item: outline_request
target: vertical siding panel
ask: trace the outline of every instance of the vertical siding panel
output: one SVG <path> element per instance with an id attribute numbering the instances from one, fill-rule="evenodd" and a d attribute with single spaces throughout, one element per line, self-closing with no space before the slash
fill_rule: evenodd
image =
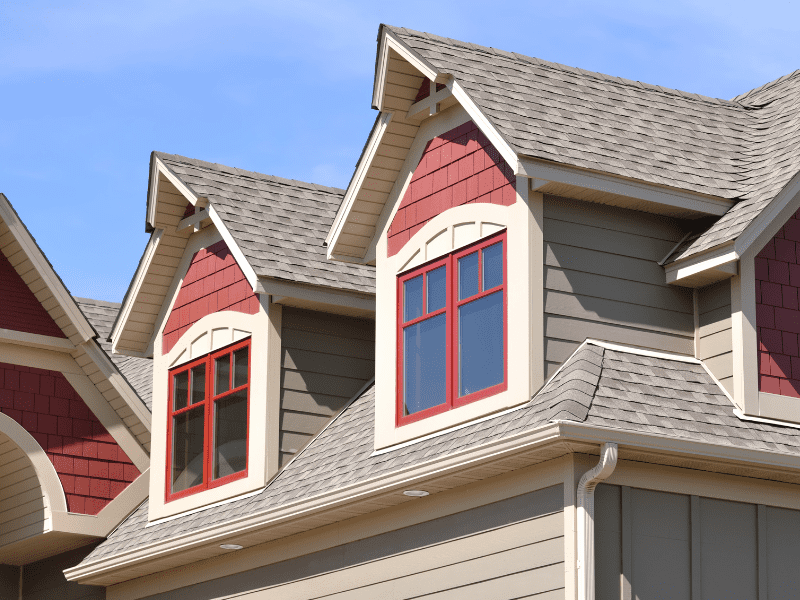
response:
<path id="1" fill-rule="evenodd" d="M 596 599 L 613 599 L 618 600 L 621 596 L 622 552 L 621 538 L 622 534 L 621 519 L 621 495 L 619 486 L 600 484 L 595 491 L 595 575 Z"/>

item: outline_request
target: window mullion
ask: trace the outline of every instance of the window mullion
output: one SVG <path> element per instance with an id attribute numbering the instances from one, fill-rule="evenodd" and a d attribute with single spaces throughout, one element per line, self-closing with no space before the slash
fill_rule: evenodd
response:
<path id="1" fill-rule="evenodd" d="M 212 410 L 211 407 L 213 395 L 213 369 L 214 359 L 213 354 L 207 358 L 206 375 L 207 382 L 206 385 L 206 392 L 204 400 L 205 427 L 204 452 L 204 462 L 203 485 L 206 489 L 210 481 L 210 473 L 211 437 L 212 433 L 211 414 Z"/>

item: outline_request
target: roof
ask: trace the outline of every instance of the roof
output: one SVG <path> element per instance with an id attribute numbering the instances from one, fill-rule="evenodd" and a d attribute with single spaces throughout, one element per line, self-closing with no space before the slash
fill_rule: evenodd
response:
<path id="1" fill-rule="evenodd" d="M 440 74 L 451 73 L 517 154 L 722 198 L 740 200 L 724 216 L 683 250 L 676 261 L 735 239 L 800 169 L 800 155 L 794 149 L 800 140 L 800 70 L 730 100 L 722 100 L 578 69 L 517 54 L 396 27 L 384 26 Z"/>
<path id="2" fill-rule="evenodd" d="M 370 294 L 375 293 L 375 268 L 369 266 L 327 261 L 324 242 L 344 195 L 344 190 L 257 173 L 175 155 L 153 152 L 196 196 L 207 198 L 221 218 L 258 277 L 267 277 Z"/>
<path id="3" fill-rule="evenodd" d="M 132 357 L 112 353 L 111 344 L 108 340 L 112 327 L 122 304 L 83 298 L 74 298 L 81 310 L 98 334 L 97 340 L 99 344 L 146 405 L 148 410 L 152 411 L 152 359 Z"/>
<path id="4" fill-rule="evenodd" d="M 147 527 L 148 509 L 146 501 L 83 561 L 88 564 L 143 546 L 220 525 L 244 516 L 267 512 L 299 499 L 308 499 L 412 466 L 419 465 L 503 439 L 554 421 L 572 421 L 604 426 L 620 430 L 657 434 L 743 448 L 767 450 L 800 455 L 800 432 L 791 428 L 739 420 L 733 413 L 733 404 L 701 364 L 680 359 L 647 356 L 635 351 L 613 350 L 587 341 L 573 355 L 530 402 L 517 408 L 381 453 L 373 453 L 374 385 L 369 387 L 347 407 L 258 494 Z"/>

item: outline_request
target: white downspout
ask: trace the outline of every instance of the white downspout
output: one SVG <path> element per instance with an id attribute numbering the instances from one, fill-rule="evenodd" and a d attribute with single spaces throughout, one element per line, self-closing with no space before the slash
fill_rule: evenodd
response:
<path id="1" fill-rule="evenodd" d="M 578 600 L 594 600 L 595 596 L 594 526 L 594 491 L 597 485 L 612 474 L 616 466 L 618 454 L 618 446 L 614 443 L 604 443 L 601 449 L 601 458 L 599 463 L 592 469 L 583 475 L 578 484 L 577 493 L 578 577 Z"/>

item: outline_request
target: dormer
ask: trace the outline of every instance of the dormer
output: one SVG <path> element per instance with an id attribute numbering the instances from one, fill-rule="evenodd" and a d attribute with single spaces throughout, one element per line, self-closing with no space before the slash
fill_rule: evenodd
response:
<path id="1" fill-rule="evenodd" d="M 526 402 L 586 337 L 690 355 L 695 354 L 694 292 L 669 282 L 662 264 L 689 235 L 734 206 L 733 191 L 698 180 L 675 180 L 654 158 L 654 166 L 642 164 L 640 149 L 620 147 L 624 157 L 607 159 L 602 140 L 583 143 L 563 133 L 557 107 L 567 93 L 577 114 L 601 115 L 611 128 L 617 113 L 599 114 L 591 97 L 573 101 L 576 93 L 597 86 L 596 101 L 612 86 L 640 96 L 632 103 L 658 102 L 662 91 L 603 76 L 404 29 L 381 26 L 372 106 L 380 111 L 326 242 L 330 260 L 376 265 L 376 393 L 375 446 L 378 450 L 419 439 Z M 716 270 L 730 278 L 728 266 Z"/>
<path id="2" fill-rule="evenodd" d="M 333 414 L 372 376 L 374 269 L 356 265 L 329 265 L 321 243 L 341 199 L 341 190 L 272 177 L 178 156 L 156 153 L 152 155 L 146 224 L 152 235 L 110 335 L 115 351 L 129 356 L 152 357 L 153 465 L 158 475 L 150 478 L 149 519 L 153 521 L 235 499 L 262 489 L 270 478 L 319 431 Z"/>

